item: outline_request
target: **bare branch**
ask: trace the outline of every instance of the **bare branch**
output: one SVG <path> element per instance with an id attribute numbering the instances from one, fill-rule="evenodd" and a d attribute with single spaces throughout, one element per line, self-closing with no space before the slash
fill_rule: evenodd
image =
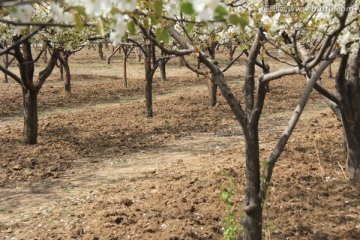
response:
<path id="1" fill-rule="evenodd" d="M 276 70 L 276 71 L 266 74 L 260 77 L 260 81 L 265 83 L 273 80 L 278 79 L 284 76 L 290 75 L 301 74 L 305 74 L 304 69 L 300 69 L 299 67 L 291 67 L 289 68 Z"/>
<path id="2" fill-rule="evenodd" d="M 222 71 L 224 73 L 229 69 L 230 69 L 231 66 L 244 54 L 245 50 L 243 51 L 234 59 L 232 59 L 234 60 L 230 62 Z"/>
<path id="3" fill-rule="evenodd" d="M 313 74 L 309 80 L 299 101 L 299 102 L 295 108 L 292 116 L 288 123 L 288 126 L 284 130 L 276 146 L 273 150 L 271 154 L 266 161 L 263 175 L 263 179 L 261 183 L 261 189 L 259 195 L 260 199 L 265 200 L 268 188 L 274 167 L 276 162 L 280 156 L 297 123 L 302 113 L 309 98 L 311 92 L 314 86 L 321 76 L 327 67 L 333 62 L 335 58 L 338 54 L 338 52 L 333 52 L 332 57 L 322 63 L 317 71 Z"/>
<path id="4" fill-rule="evenodd" d="M 184 56 L 181 56 L 181 57 L 183 60 L 186 67 L 192 71 L 198 74 L 203 76 L 206 75 L 207 75 L 207 73 L 190 65 L 186 60 Z"/>
<path id="5" fill-rule="evenodd" d="M 249 53 L 249 55 L 246 67 L 246 74 L 244 87 L 245 101 L 246 109 L 249 116 L 250 116 L 252 109 L 253 111 L 254 103 L 254 99 L 255 77 L 255 67 L 257 58 L 260 52 L 261 46 L 262 40 L 263 42 L 264 37 L 260 29 L 259 28 L 258 33 L 257 33 Z"/>
<path id="6" fill-rule="evenodd" d="M 21 85 L 22 85 L 22 81 L 20 77 L 19 77 L 14 73 L 0 65 L 0 71 L 1 71 L 5 74 L 9 76 L 15 80 L 15 81 Z"/>
<path id="7" fill-rule="evenodd" d="M 298 65 L 292 64 L 275 56 L 268 51 L 266 51 L 266 55 L 270 57 L 271 58 L 272 58 L 277 61 L 293 67 L 295 67 Z"/>
<path id="8" fill-rule="evenodd" d="M 59 57 L 59 51 L 58 49 L 54 49 L 49 62 L 45 69 L 39 73 L 38 81 L 36 84 L 36 88 L 39 89 L 40 89 L 42 85 L 43 85 L 45 81 L 49 76 L 53 70 L 56 64 L 57 59 L 61 59 Z"/>

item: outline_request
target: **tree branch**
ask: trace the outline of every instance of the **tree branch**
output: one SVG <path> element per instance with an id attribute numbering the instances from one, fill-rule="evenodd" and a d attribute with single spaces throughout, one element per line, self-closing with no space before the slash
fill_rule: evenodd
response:
<path id="1" fill-rule="evenodd" d="M 189 64 L 186 60 L 184 56 L 181 56 L 181 57 L 183 60 L 186 67 L 192 71 L 198 74 L 203 76 L 206 75 L 207 75 L 206 72 L 201 71 L 201 70 L 194 67 Z"/>
<path id="2" fill-rule="evenodd" d="M 250 116 L 252 111 L 254 107 L 254 99 L 255 77 L 255 68 L 257 57 L 260 51 L 261 47 L 261 43 L 264 38 L 263 34 L 262 34 L 260 28 L 257 33 L 249 53 L 248 59 L 246 67 L 246 74 L 244 86 L 245 103 L 246 107 L 247 115 Z"/>
<path id="3" fill-rule="evenodd" d="M 56 64 L 57 59 L 61 59 L 59 57 L 59 51 L 58 49 L 54 49 L 49 62 L 45 69 L 39 73 L 38 81 L 37 81 L 36 85 L 35 85 L 37 89 L 40 89 L 41 87 L 52 72 Z"/>
<path id="4" fill-rule="evenodd" d="M 15 81 L 21 85 L 22 85 L 22 81 L 20 77 L 19 77 L 14 73 L 0 65 L 0 70 L 5 74 L 9 76 L 15 80 Z"/>
<path id="5" fill-rule="evenodd" d="M 288 123 L 288 126 L 284 130 L 276 146 L 273 150 L 271 154 L 266 161 L 262 180 L 261 185 L 259 196 L 260 199 L 265 200 L 267 192 L 273 171 L 275 165 L 283 150 L 295 127 L 302 113 L 309 98 L 311 92 L 314 86 L 325 70 L 334 60 L 334 56 L 337 56 L 338 52 L 334 52 L 332 57 L 325 61 L 320 65 L 319 69 L 314 72 L 311 77 L 308 81 L 303 93 Z"/>
<path id="6" fill-rule="evenodd" d="M 230 62 L 222 71 L 224 73 L 229 69 L 230 69 L 231 66 L 244 54 L 245 50 L 243 51 L 234 59 L 232 59 L 234 60 Z"/>
<path id="7" fill-rule="evenodd" d="M 300 67 L 290 67 L 292 68 L 280 69 L 275 71 L 264 75 L 260 77 L 260 81 L 265 83 L 273 80 L 278 79 L 284 76 L 290 75 L 301 74 L 305 74 L 304 70 L 299 68 Z"/>

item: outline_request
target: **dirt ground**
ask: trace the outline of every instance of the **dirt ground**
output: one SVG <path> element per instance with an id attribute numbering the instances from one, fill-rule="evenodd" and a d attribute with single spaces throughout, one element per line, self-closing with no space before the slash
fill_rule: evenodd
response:
<path id="1" fill-rule="evenodd" d="M 71 57 L 71 63 L 73 80 L 72 95 L 68 96 L 63 93 L 63 85 L 57 70 L 44 85 L 39 97 L 39 143 L 33 147 L 21 144 L 22 119 L 20 86 L 13 82 L 0 84 L 0 239 L 204 239 L 223 239 L 226 206 L 219 198 L 225 187 L 234 187 L 233 204 L 240 210 L 235 214 L 240 220 L 244 195 L 245 171 L 242 132 L 221 95 L 217 107 L 209 107 L 206 81 L 178 64 L 176 58 L 170 61 L 168 67 L 168 82 L 159 82 L 158 72 L 154 81 L 154 117 L 150 119 L 144 118 L 143 81 L 144 72 L 142 64 L 137 62 L 134 55 L 129 61 L 129 89 L 122 88 L 120 60 L 117 55 L 111 65 L 106 65 L 91 49 Z M 360 185 L 349 182 L 345 176 L 341 126 L 318 94 L 313 93 L 310 101 L 274 172 L 269 196 L 264 209 L 264 239 L 356 240 L 360 235 Z M 289 77 L 272 83 L 260 125 L 261 158 L 265 159 L 270 153 L 290 116 L 304 85 L 302 77 Z M 230 85 L 239 96 L 244 72 L 244 59 L 225 74 L 230 81 Z M 325 78 L 325 84 L 332 85 L 331 80 Z"/>

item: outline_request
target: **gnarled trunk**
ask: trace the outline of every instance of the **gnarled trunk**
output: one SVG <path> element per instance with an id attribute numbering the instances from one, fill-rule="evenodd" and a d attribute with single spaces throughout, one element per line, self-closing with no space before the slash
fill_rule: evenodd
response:
<path id="1" fill-rule="evenodd" d="M 23 142 L 26 144 L 37 144 L 38 128 L 38 123 L 37 104 L 37 100 L 38 92 L 34 91 L 31 91 L 25 88 L 22 88 L 23 98 L 24 121 L 23 138 Z"/>
<path id="2" fill-rule="evenodd" d="M 348 176 L 351 180 L 354 180 L 359 181 L 360 179 L 360 147 L 359 149 L 360 143 L 360 119 L 356 119 L 358 120 L 352 121 L 350 122 L 345 120 L 343 121 L 345 141 L 346 155 L 346 172 Z"/>
<path id="3" fill-rule="evenodd" d="M 346 71 L 345 79 L 337 79 L 337 89 L 340 94 L 341 98 L 339 105 L 343 125 L 344 129 L 344 133 L 346 146 L 346 170 L 348 177 L 352 180 L 360 181 L 360 47 L 357 53 L 353 54 L 349 57 L 347 66 Z"/>

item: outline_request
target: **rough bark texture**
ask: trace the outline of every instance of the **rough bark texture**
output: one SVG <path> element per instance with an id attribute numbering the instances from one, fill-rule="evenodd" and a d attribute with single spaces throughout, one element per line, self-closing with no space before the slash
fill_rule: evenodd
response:
<path id="1" fill-rule="evenodd" d="M 38 130 L 38 124 L 37 103 L 37 97 L 38 93 L 35 91 L 31 91 L 25 88 L 22 89 L 23 97 L 23 103 L 24 119 L 23 140 L 24 144 L 36 144 L 37 142 Z"/>
<path id="2" fill-rule="evenodd" d="M 348 64 L 346 66 L 346 70 L 345 75 L 338 74 L 337 85 L 337 89 L 340 95 L 339 107 L 341 111 L 341 116 L 344 129 L 344 133 L 346 145 L 346 170 L 348 177 L 352 180 L 360 181 L 360 75 L 359 77 L 360 69 L 360 47 L 358 52 L 350 56 L 348 60 Z M 341 69 L 339 71 L 341 74 Z"/>
<path id="3" fill-rule="evenodd" d="M 262 240 L 262 206 L 261 201 L 259 197 L 260 187 L 260 175 L 259 152 L 259 148 L 258 129 L 257 124 L 249 123 L 245 133 L 246 153 L 246 194 L 244 212 L 245 210 L 245 215 L 243 219 L 243 225 L 245 229 L 245 239 L 250 240 Z"/>

